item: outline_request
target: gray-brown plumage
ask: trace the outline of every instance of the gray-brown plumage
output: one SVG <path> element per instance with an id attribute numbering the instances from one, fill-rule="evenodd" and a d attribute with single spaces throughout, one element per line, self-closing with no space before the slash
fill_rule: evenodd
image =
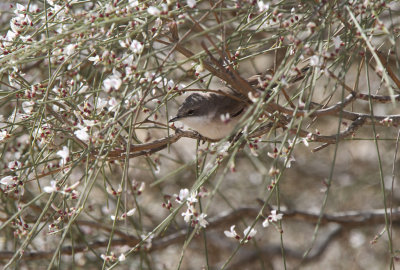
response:
<path id="1" fill-rule="evenodd" d="M 228 95 L 209 93 L 195 93 L 188 96 L 179 108 L 178 111 L 177 116 L 171 119 L 170 122 L 178 121 L 182 122 L 202 135 L 211 139 L 220 139 L 230 135 L 235 128 L 243 113 L 248 105 L 248 97 L 242 97 L 237 93 L 232 93 Z M 271 75 L 267 73 L 262 75 L 258 74 L 251 77 L 246 82 L 259 92 L 264 91 L 270 80 Z M 298 81 L 304 78 L 304 74 L 309 69 L 307 67 L 298 72 L 300 73 L 287 80 L 291 83 Z M 265 100 L 266 100 L 270 97 L 267 93 Z M 274 86 L 273 84 L 270 88 Z"/>
<path id="2" fill-rule="evenodd" d="M 171 119 L 169 122 L 180 121 L 198 132 L 203 136 L 213 139 L 220 139 L 227 136 L 232 132 L 240 118 L 247 104 L 243 102 L 225 95 L 213 94 L 202 94 L 194 93 L 187 97 L 178 110 L 177 116 Z"/>

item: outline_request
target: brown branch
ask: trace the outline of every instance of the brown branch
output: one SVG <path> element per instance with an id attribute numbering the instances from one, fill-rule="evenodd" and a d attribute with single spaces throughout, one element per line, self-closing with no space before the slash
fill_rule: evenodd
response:
<path id="1" fill-rule="evenodd" d="M 179 129 L 175 129 L 176 133 L 168 136 L 148 143 L 138 144 L 131 145 L 129 152 L 132 156 L 134 152 L 134 156 L 138 156 L 147 154 L 146 150 L 149 151 L 160 148 L 162 149 L 169 145 L 174 143 L 183 137 L 210 141 L 212 142 L 217 140 L 208 139 L 202 136 L 198 133 L 193 131 L 183 131 Z M 126 153 L 126 149 L 121 149 L 123 150 L 118 150 L 110 151 L 107 155 L 108 158 L 115 158 L 122 159 Z M 93 153 L 96 154 L 98 153 Z"/>
<path id="2" fill-rule="evenodd" d="M 341 236 L 344 231 L 340 226 L 331 231 L 324 238 L 312 251 L 306 258 L 303 258 L 304 251 L 297 249 L 289 248 L 285 247 L 285 257 L 288 258 L 298 260 L 302 260 L 302 263 L 315 262 L 315 259 L 319 259 L 326 249 L 332 242 L 335 239 Z M 275 256 L 282 256 L 282 247 L 279 245 L 266 245 L 258 249 L 250 252 L 246 250 L 242 252 L 240 257 L 226 269 L 241 269 L 244 265 L 249 264 L 256 262 L 261 258 L 264 260 L 268 260 Z"/>
<path id="3" fill-rule="evenodd" d="M 391 124 L 394 126 L 400 125 L 400 115 L 371 116 L 370 114 L 363 113 L 359 113 L 342 110 L 343 107 L 346 106 L 356 99 L 356 95 L 352 94 L 345 98 L 344 102 L 339 102 L 329 108 L 312 111 L 313 110 L 294 110 L 286 108 L 278 104 L 274 103 L 269 103 L 269 106 L 275 110 L 288 115 L 298 117 L 305 117 L 303 116 L 312 117 L 317 117 L 330 115 L 335 116 L 340 116 L 344 119 L 355 121 L 359 118 L 366 118 L 365 124 L 370 124 L 374 123 L 376 125 L 386 125 Z M 389 120 L 389 122 L 385 122 L 385 120 Z"/>
<path id="4" fill-rule="evenodd" d="M 241 94 L 243 97 L 244 101 L 245 101 L 249 102 L 248 97 L 248 93 L 252 93 L 255 94 L 257 93 L 250 84 L 250 83 L 241 77 L 235 69 L 231 69 L 230 72 L 216 60 L 207 48 L 204 42 L 202 42 L 201 45 L 203 49 L 207 54 L 210 58 L 213 63 L 219 68 L 219 70 L 214 69 L 216 68 L 211 69 L 215 72 L 213 72 L 209 70 L 212 74 L 221 78 L 222 79 L 220 76 L 224 77 L 225 79 L 224 81 L 230 85 L 236 92 Z"/>
<path id="5" fill-rule="evenodd" d="M 374 116 L 367 114 L 347 111 L 342 109 L 357 99 L 361 100 L 388 103 L 394 100 L 400 102 L 400 95 L 393 96 L 369 95 L 358 93 L 348 86 L 333 73 L 328 71 L 329 76 L 336 80 L 351 94 L 343 100 L 327 108 L 303 110 L 296 110 L 288 95 L 284 91 L 283 93 L 292 108 L 288 108 L 273 102 L 266 105 L 265 110 L 271 114 L 278 112 L 290 117 L 308 117 L 339 116 L 345 119 L 353 121 L 349 128 L 339 134 L 335 134 L 330 136 L 313 135 L 313 141 L 322 142 L 325 144 L 314 149 L 315 152 L 325 147 L 351 135 L 360 127 L 365 124 L 369 124 L 386 125 L 391 124 L 396 126 L 400 124 L 400 115 L 378 116 Z M 260 79 L 260 75 L 253 76 L 245 80 L 241 77 L 237 71 L 230 66 L 226 67 L 211 54 L 211 53 L 203 41 L 201 45 L 211 62 L 204 60 L 203 64 L 206 69 L 215 76 L 220 78 L 237 92 L 242 94 L 243 98 L 247 100 L 247 93 L 257 91 L 253 88 L 255 83 L 263 83 Z M 173 47 L 188 58 L 192 58 L 195 54 L 177 43 Z M 205 35 L 223 61 L 223 52 L 215 45 L 215 44 L 207 33 Z M 191 17 L 196 29 L 204 31 L 203 27 L 192 17 Z M 308 68 L 299 73 L 297 81 L 303 79 Z M 393 81 L 399 80 L 388 67 L 388 72 Z M 381 53 L 378 53 L 379 57 L 383 64 L 387 64 Z M 300 136 L 305 137 L 308 133 L 301 131 Z M 282 121 L 281 126 L 285 126 L 285 121 Z M 169 44 L 163 41 L 160 41 L 162 43 Z"/>
<path id="6" fill-rule="evenodd" d="M 314 149 L 313 148 L 313 152 L 319 151 L 320 150 L 331 144 L 337 143 L 338 141 L 342 140 L 347 137 L 351 136 L 365 123 L 366 119 L 365 117 L 360 117 L 351 123 L 346 130 L 337 134 L 326 136 L 315 134 L 314 133 L 311 137 L 312 141 L 320 142 L 324 142 L 325 143 L 321 146 Z"/>
<path id="7" fill-rule="evenodd" d="M 226 75 L 226 78 L 230 78 L 234 81 L 230 81 L 230 83 L 226 80 L 224 81 L 229 83 L 237 92 L 243 95 L 244 101 L 249 102 L 247 97 L 250 92 L 254 94 L 257 92 L 251 87 L 248 81 L 247 81 L 241 77 L 237 70 L 233 68 L 230 62 L 227 67 L 223 66 L 220 62 L 216 60 L 212 54 L 209 51 L 207 47 L 204 42 L 200 42 L 203 49 L 207 54 L 211 60 L 219 69 L 220 74 Z M 226 60 L 225 59 L 224 55 L 229 55 L 229 52 L 224 51 L 225 54 L 218 48 L 209 35 L 205 33 L 206 38 L 212 45 L 222 61 Z M 199 29 L 204 32 L 205 32 L 204 28 L 189 14 L 188 15 L 197 27 Z M 217 74 L 213 74 L 217 76 Z"/>
<path id="8" fill-rule="evenodd" d="M 372 101 L 382 103 L 391 103 L 392 101 L 393 100 L 399 102 L 400 100 L 400 95 L 390 96 L 376 95 L 370 94 L 372 95 L 367 94 L 357 93 L 357 98 L 366 101 Z"/>
<path id="9" fill-rule="evenodd" d="M 370 124 L 374 123 L 376 125 L 386 126 L 390 124 L 394 126 L 396 126 L 400 124 L 400 115 L 393 115 L 377 116 L 373 116 L 373 118 L 370 114 L 360 113 L 351 112 L 343 110 L 341 113 L 343 118 L 346 119 L 354 121 L 360 118 L 366 117 L 366 121 L 365 124 Z M 388 120 L 387 122 L 384 120 Z"/>
<path id="10" fill-rule="evenodd" d="M 177 49 L 179 51 L 178 47 L 182 48 L 182 46 L 180 45 L 193 30 L 193 27 L 190 29 L 179 39 L 178 29 L 177 28 L 177 24 L 175 23 L 170 23 L 169 26 L 170 31 L 172 34 L 172 42 L 176 42 L 167 54 L 167 55 L 164 59 L 159 68 L 160 71 L 162 66 L 163 67 L 165 63 L 173 52 Z M 203 21 L 210 13 L 224 0 L 220 0 L 212 6 L 199 20 L 199 22 Z M 155 40 L 161 43 L 170 45 L 170 44 L 166 42 L 162 42 L 161 40 Z M 190 58 L 187 55 L 183 54 L 187 57 Z M 188 51 L 189 53 L 190 55 L 190 51 Z"/>
<path id="11" fill-rule="evenodd" d="M 202 48 L 211 56 L 211 60 L 215 60 L 214 64 L 218 64 L 220 66 L 220 70 L 213 67 L 209 62 L 205 60 L 201 61 L 205 69 L 206 69 L 215 76 L 219 78 L 228 84 L 239 93 L 243 93 L 242 94 L 246 100 L 247 98 L 247 93 L 252 92 L 254 93 L 255 91 L 248 82 L 239 76 L 239 77 L 232 76 L 227 70 L 218 63 L 205 46 Z M 194 53 L 183 47 L 178 43 L 174 44 L 174 48 L 188 58 L 192 58 L 194 55 Z M 162 44 L 171 45 L 171 44 L 162 40 L 156 40 Z"/>
<path id="12" fill-rule="evenodd" d="M 381 62 L 383 66 L 385 66 L 387 72 L 390 78 L 393 80 L 397 87 L 398 88 L 400 89 L 400 81 L 395 74 L 395 72 L 393 71 L 383 55 L 381 51 L 375 50 L 375 52 Z"/>
<path id="13" fill-rule="evenodd" d="M 344 102 L 340 102 L 328 108 L 315 111 L 300 110 L 295 114 L 292 110 L 285 108 L 278 104 L 272 102 L 272 108 L 281 109 L 289 113 L 289 115 L 304 116 L 308 114 L 311 116 L 317 116 L 339 114 L 345 119 L 352 120 L 353 122 L 346 130 L 337 135 L 332 135 L 326 136 L 315 134 L 311 135 L 312 141 L 325 143 L 325 144 L 314 149 L 314 152 L 322 149 L 331 144 L 350 136 L 359 128 L 364 124 L 371 124 L 374 120 L 376 125 L 386 125 L 390 124 L 390 121 L 384 121 L 390 119 L 392 125 L 400 125 L 400 115 L 378 116 L 371 117 L 371 115 L 345 111 L 341 111 L 342 106 L 349 104 L 354 98 L 353 94 L 346 98 Z M 129 153 L 130 158 L 141 156 L 149 155 L 159 151 L 174 143 L 183 137 L 206 141 L 214 142 L 219 140 L 213 140 L 202 136 L 198 133 L 194 131 L 186 131 L 176 130 L 176 133 L 160 139 L 147 143 L 131 145 Z M 104 153 L 106 159 L 110 161 L 124 159 L 126 154 L 126 149 L 120 149 Z M 59 172 L 71 166 L 71 164 L 68 164 L 63 167 L 39 175 L 32 179 L 28 180 L 28 182 L 42 178 Z M 258 137 L 269 131 L 273 126 L 273 124 L 268 124 L 256 131 L 250 137 Z M 91 159 L 98 159 L 100 154 L 97 149 L 92 152 L 93 156 Z M 303 137 L 307 137 L 309 132 L 300 129 L 299 136 Z M 283 127 L 281 124 L 277 126 Z"/>
<path id="14" fill-rule="evenodd" d="M 355 100 L 355 95 L 349 95 L 342 101 L 344 102 L 339 102 L 332 106 L 324 109 L 316 110 L 297 110 L 297 111 L 290 109 L 284 107 L 276 103 L 269 103 L 268 105 L 274 110 L 292 116 L 298 117 L 302 117 L 306 116 L 309 117 L 313 117 L 331 115 L 335 115 L 339 113 L 340 113 L 341 109 L 349 104 L 353 101 Z"/>
<path id="15" fill-rule="evenodd" d="M 129 153 L 129 157 L 132 158 L 142 156 L 150 155 L 163 149 L 167 147 L 167 146 L 176 142 L 183 137 L 190 138 L 202 141 L 216 142 L 217 140 L 210 139 L 202 136 L 198 133 L 194 131 L 183 131 L 179 129 L 175 129 L 176 133 L 168 136 L 148 143 L 138 144 L 131 145 Z M 95 160 L 102 156 L 108 160 L 108 161 L 125 159 L 126 153 L 127 153 L 126 149 L 119 149 L 117 150 L 113 150 L 102 154 L 97 151 L 99 150 L 93 150 L 90 159 Z M 58 168 L 48 172 L 40 174 L 40 175 L 26 181 L 28 182 L 40 179 L 44 177 L 58 173 L 72 166 L 72 163 L 64 165 L 62 168 Z M 261 127 L 256 131 L 249 137 L 257 137 L 262 135 L 268 132 L 272 126 L 272 123 Z M 87 159 L 83 159 L 84 162 Z"/>
<path id="16" fill-rule="evenodd" d="M 394 100 L 395 101 L 400 101 L 400 95 L 390 96 L 378 95 L 368 94 L 358 93 L 348 86 L 342 81 L 333 73 L 329 71 L 329 76 L 333 78 L 339 82 L 344 88 L 346 90 L 352 94 L 358 99 L 366 101 L 372 101 L 382 103 L 390 103 Z"/>
<path id="17" fill-rule="evenodd" d="M 385 213 L 384 209 L 377 209 L 368 211 L 358 211 L 338 212 L 330 214 L 323 214 L 319 224 L 335 223 L 339 224 L 344 228 L 348 229 L 356 227 L 377 225 L 385 223 Z M 245 218 L 255 218 L 259 213 L 259 208 L 253 207 L 246 207 L 224 212 L 217 216 L 210 218 L 207 230 L 214 230 L 220 228 L 227 228 Z M 187 228 L 183 228 L 175 232 L 153 240 L 152 245 L 148 252 L 159 250 L 173 244 L 180 243 L 187 237 Z M 283 221 L 285 222 L 289 220 L 302 221 L 313 224 L 319 222 L 320 215 L 319 212 L 291 210 L 283 210 L 279 212 L 284 214 Z M 103 240 L 101 241 L 92 241 L 89 245 L 83 244 L 77 244 L 73 246 L 65 246 L 61 248 L 60 253 L 64 255 L 70 255 L 74 253 L 84 252 L 88 252 L 88 246 L 92 249 L 104 248 L 108 245 L 109 240 Z M 54 251 L 39 251 L 33 252 L 25 251 L 21 259 L 30 260 L 44 259 L 53 257 Z M 111 246 L 117 246 L 128 245 L 132 247 L 140 244 L 140 240 L 133 236 L 129 235 L 125 235 L 120 239 L 116 239 L 111 242 Z M 392 210 L 392 219 L 393 225 L 400 225 L 400 207 Z M 0 260 L 4 260 L 9 259 L 13 256 L 14 252 L 10 251 L 0 251 Z M 121 236 L 123 233 L 119 233 Z"/>

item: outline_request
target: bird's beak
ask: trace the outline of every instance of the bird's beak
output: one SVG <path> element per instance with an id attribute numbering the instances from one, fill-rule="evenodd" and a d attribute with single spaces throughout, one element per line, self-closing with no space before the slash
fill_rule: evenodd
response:
<path id="1" fill-rule="evenodd" d="M 179 117 L 177 116 L 169 120 L 169 123 L 175 122 L 175 121 L 179 120 Z"/>

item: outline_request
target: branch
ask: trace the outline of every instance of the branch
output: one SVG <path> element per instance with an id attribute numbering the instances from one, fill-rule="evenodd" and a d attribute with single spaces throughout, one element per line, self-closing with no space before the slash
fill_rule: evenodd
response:
<path id="1" fill-rule="evenodd" d="M 298 260 L 302 260 L 303 263 L 311 262 L 317 259 L 321 256 L 332 241 L 342 235 L 343 231 L 341 225 L 330 232 L 313 250 L 306 258 L 303 258 L 304 253 L 305 252 L 297 249 L 289 248 L 285 247 L 285 257 Z M 244 255 L 240 256 L 234 263 L 230 265 L 227 269 L 239 269 L 245 265 L 250 264 L 260 259 L 267 260 L 275 256 L 282 256 L 282 247 L 279 245 L 266 245 L 256 250 L 249 252 L 243 251 Z"/>
<path id="2" fill-rule="evenodd" d="M 330 214 L 323 214 L 321 220 L 320 224 L 336 223 L 347 229 L 356 227 L 377 225 L 385 223 L 385 218 L 384 209 L 378 209 L 367 211 L 358 211 L 338 212 Z M 227 228 L 246 217 L 251 218 L 255 218 L 259 213 L 259 208 L 253 207 L 246 207 L 224 212 L 217 216 L 210 218 L 207 230 L 214 230 L 220 228 Z M 183 228 L 175 232 L 153 240 L 151 248 L 145 251 L 150 252 L 162 249 L 170 245 L 183 242 L 187 236 L 187 228 Z M 302 221 L 309 223 L 315 224 L 319 221 L 320 213 L 309 211 L 287 210 L 283 210 L 279 212 L 284 214 L 284 222 L 289 220 Z M 90 249 L 95 249 L 107 247 L 109 240 L 95 241 L 88 244 L 77 244 L 73 246 L 66 246 L 60 249 L 60 253 L 64 255 L 70 255 L 74 253 L 86 252 Z M 132 247 L 140 244 L 141 240 L 133 236 L 127 234 L 123 236 L 123 232 L 119 232 L 121 239 L 112 240 L 111 246 L 117 246 L 128 245 Z M 23 254 L 22 259 L 29 260 L 35 260 L 49 258 L 53 256 L 54 251 L 45 251 L 29 252 L 27 251 Z M 400 225 L 400 207 L 392 209 L 392 221 L 394 225 Z M 0 251 L 0 260 L 10 259 L 15 253 L 11 251 Z M 81 224 L 85 224 L 83 221 Z"/>
<path id="3" fill-rule="evenodd" d="M 320 142 L 324 142 L 324 144 L 314 149 L 313 148 L 313 152 L 319 151 L 320 150 L 331 144 L 337 143 L 338 141 L 342 140 L 347 137 L 351 136 L 366 122 L 366 118 L 364 117 L 360 117 L 351 123 L 346 130 L 337 134 L 326 136 L 315 134 L 314 133 L 311 137 L 312 141 Z M 305 131 L 301 131 L 302 134 Z"/>

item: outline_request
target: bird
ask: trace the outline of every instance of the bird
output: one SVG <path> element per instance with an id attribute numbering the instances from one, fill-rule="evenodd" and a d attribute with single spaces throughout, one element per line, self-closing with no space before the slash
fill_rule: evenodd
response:
<path id="1" fill-rule="evenodd" d="M 179 108 L 176 116 L 169 120 L 169 122 L 179 121 L 196 131 L 204 137 L 214 140 L 219 140 L 231 135 L 238 123 L 248 107 L 248 99 L 235 92 L 229 93 L 221 91 L 221 94 L 203 92 L 190 94 L 184 101 Z M 263 75 L 259 73 L 250 77 L 246 80 L 259 94 L 264 91 L 272 77 L 269 71 Z M 308 66 L 303 68 L 294 76 L 288 79 L 288 82 L 293 83 L 303 79 L 309 68 Z M 267 92 L 264 100 L 268 100 L 271 92 Z M 277 84 L 273 84 L 270 88 L 277 86 Z"/>
<path id="2" fill-rule="evenodd" d="M 168 121 L 171 122 L 179 121 L 196 131 L 204 137 L 214 140 L 219 140 L 226 137 L 232 133 L 245 111 L 247 104 L 240 99 L 233 96 L 211 93 L 193 93 L 187 97 L 179 108 L 176 116 Z"/>

